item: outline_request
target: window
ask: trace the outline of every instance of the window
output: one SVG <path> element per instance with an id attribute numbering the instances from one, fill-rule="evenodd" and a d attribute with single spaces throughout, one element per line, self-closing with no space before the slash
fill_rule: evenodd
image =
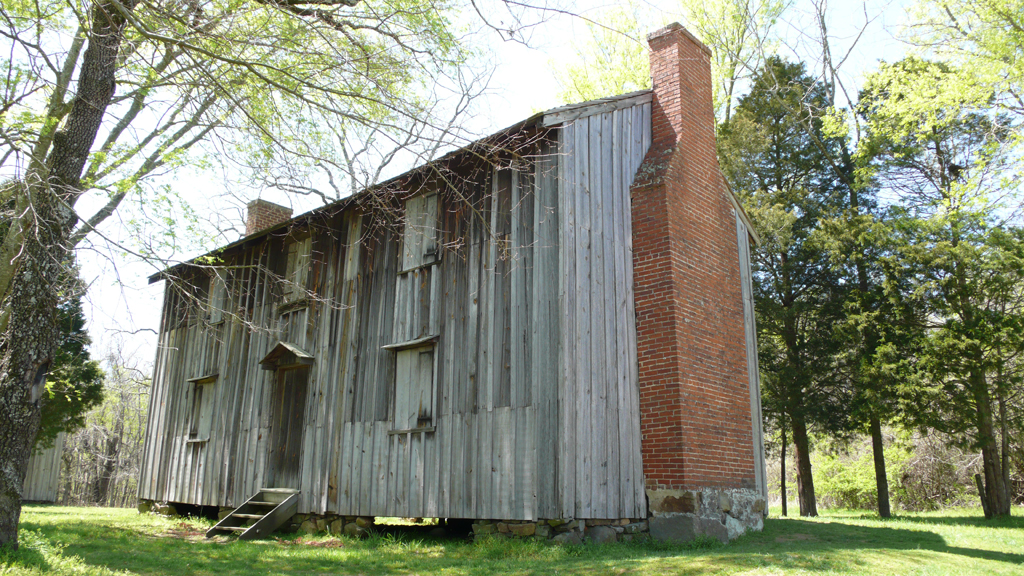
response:
<path id="1" fill-rule="evenodd" d="M 433 424 L 434 384 L 434 348 L 432 345 L 396 351 L 396 382 L 395 405 L 393 427 L 395 431 L 405 431 L 431 428 Z"/>
<path id="2" fill-rule="evenodd" d="M 403 236 L 403 246 L 401 270 L 403 272 L 436 262 L 438 258 L 437 233 L 438 221 L 438 197 L 436 193 L 432 193 L 411 198 L 406 201 L 406 218 Z"/>
<path id="3" fill-rule="evenodd" d="M 223 321 L 224 319 L 228 302 L 225 279 L 221 270 L 215 270 L 210 284 L 209 307 L 209 320 L 210 324 L 217 324 Z"/>
<path id="4" fill-rule="evenodd" d="M 283 302 L 288 303 L 303 299 L 306 295 L 307 280 L 311 253 L 311 236 L 289 243 L 287 250 L 287 264 L 284 284 L 282 290 Z"/>
<path id="5" fill-rule="evenodd" d="M 192 396 L 188 442 L 205 442 L 209 440 L 212 428 L 214 393 L 213 384 L 216 380 L 216 375 L 188 381 L 192 387 Z"/>

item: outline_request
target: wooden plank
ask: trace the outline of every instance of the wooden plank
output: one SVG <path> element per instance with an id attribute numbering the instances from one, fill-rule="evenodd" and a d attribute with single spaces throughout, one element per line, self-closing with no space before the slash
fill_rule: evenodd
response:
<path id="1" fill-rule="evenodd" d="M 563 463 L 559 461 L 559 445 L 564 433 L 559 427 L 558 396 L 563 381 L 558 351 L 562 349 L 563 339 L 558 327 L 563 310 L 559 305 L 560 287 L 564 277 L 559 268 L 559 231 L 558 160 L 556 144 L 544 144 L 536 164 L 534 216 L 536 234 L 535 249 L 535 273 L 532 280 L 532 293 L 535 298 L 531 321 L 533 334 L 532 347 L 533 360 L 532 369 L 533 396 L 537 409 L 535 424 L 531 429 L 537 448 L 536 461 L 548 468 L 548 473 L 538 473 L 535 478 L 538 516 L 544 518 L 560 516 L 559 495 Z"/>
<path id="2" fill-rule="evenodd" d="M 510 312 L 509 325 L 511 335 L 510 350 L 510 364 L 507 370 L 510 384 L 509 405 L 514 408 L 525 404 L 525 395 L 523 388 L 529 386 L 529 378 L 528 368 L 525 364 L 525 347 L 523 313 L 528 307 L 524 286 L 525 273 L 523 240 L 520 225 L 523 215 L 520 211 L 522 206 L 519 169 L 514 169 L 511 174 L 510 198 L 511 220 L 510 240 L 511 252 L 511 264 L 508 271 L 510 278 L 509 308 Z"/>
<path id="3" fill-rule="evenodd" d="M 593 395 L 593 361 L 591 343 L 591 310 L 590 287 L 593 280 L 591 273 L 591 222 L 590 159 L 589 152 L 590 130 L 589 121 L 580 121 L 576 131 L 577 153 L 574 157 L 576 164 L 577 191 L 574 199 L 577 207 L 577 229 L 575 290 L 577 294 L 575 359 L 577 364 L 575 374 L 579 388 L 576 395 L 577 423 L 576 435 L 577 449 L 577 471 L 576 510 L 573 518 L 591 518 L 591 487 L 593 482 L 594 464 L 591 441 L 594 434 L 592 415 Z"/>
<path id="4" fill-rule="evenodd" d="M 621 439 L 618 417 L 621 407 L 619 400 L 620 383 L 618 377 L 619 349 L 618 326 L 620 322 L 616 288 L 616 257 L 618 253 L 615 231 L 616 210 L 622 206 L 616 202 L 618 173 L 621 169 L 620 121 L 621 114 L 602 115 L 603 136 L 601 153 L 603 166 L 602 179 L 602 226 L 604 277 L 602 298 L 606 321 L 604 325 L 604 371 L 603 376 L 605 397 L 604 404 L 605 452 L 604 456 L 605 478 L 601 499 L 602 515 L 607 518 L 622 517 L 619 495 L 620 489 L 619 466 L 619 443 Z"/>
<path id="5" fill-rule="evenodd" d="M 606 114 L 590 116 L 591 136 L 588 142 L 591 168 L 590 173 L 591 195 L 591 232 L 590 257 L 592 281 L 588 287 L 591 292 L 591 355 L 590 376 L 592 388 L 592 402 L 590 406 L 592 423 L 591 448 L 593 473 L 590 489 L 592 506 L 589 517 L 607 518 L 608 456 L 609 428 L 606 421 L 608 398 L 608 372 L 606 362 L 609 358 L 607 334 L 608 320 L 606 310 L 609 302 L 606 290 L 605 264 L 607 252 L 604 229 L 605 201 L 609 178 L 606 172 L 610 159 L 609 135 L 610 122 L 606 122 Z"/>
<path id="6" fill-rule="evenodd" d="M 559 394 L 561 433 L 558 459 L 560 480 L 560 505 L 562 518 L 574 518 L 576 507 L 576 477 L 577 467 L 576 436 L 577 426 L 576 345 L 577 326 L 575 321 L 577 313 L 576 270 L 576 234 L 577 230 L 576 215 L 576 125 L 567 125 L 562 128 L 559 137 L 559 169 L 558 190 L 559 212 L 565 216 L 560 222 L 559 263 L 559 302 L 563 311 L 561 372 Z"/>
<path id="7" fill-rule="evenodd" d="M 477 438 L 479 451 L 476 465 L 478 485 L 478 497 L 476 510 L 479 518 L 498 518 L 495 465 L 496 460 L 493 441 L 494 437 L 495 412 L 491 410 L 481 410 L 477 415 L 476 423 L 478 434 Z"/>
<path id="8" fill-rule="evenodd" d="M 627 347 L 627 337 L 628 326 L 635 323 L 635 318 L 628 314 L 626 283 L 632 284 L 633 279 L 626 276 L 625 260 L 633 257 L 628 250 L 624 221 L 631 218 L 629 188 L 633 174 L 631 167 L 631 130 L 630 125 L 631 111 L 627 109 L 616 114 L 613 127 L 616 151 L 613 164 L 614 174 L 612 194 L 611 227 L 612 232 L 613 260 L 615 327 L 615 370 L 616 408 L 614 416 L 617 431 L 611 459 L 615 468 L 616 483 L 614 489 L 619 516 L 633 517 L 633 494 L 632 461 L 634 457 L 632 446 L 629 412 L 637 407 L 630 402 L 629 364 L 630 360 Z"/>
<path id="9" fill-rule="evenodd" d="M 467 326 L 464 356 L 467 367 L 467 385 L 463 391 L 461 404 L 463 411 L 471 412 L 481 405 L 478 390 L 484 382 L 480 351 L 481 341 L 481 310 L 486 309 L 481 302 L 483 278 L 486 273 L 482 253 L 484 247 L 482 240 L 486 233 L 480 230 L 480 223 L 474 213 L 471 217 L 469 248 L 469 278 Z"/>
<path id="10" fill-rule="evenodd" d="M 628 367 L 631 388 L 629 392 L 633 407 L 629 412 L 631 420 L 630 426 L 633 445 L 632 452 L 635 456 L 641 454 L 640 419 L 636 323 L 629 323 L 627 334 L 628 338 L 627 343 L 630 362 Z M 638 150 L 630 157 L 634 159 L 634 171 L 640 167 L 650 145 L 651 107 L 645 104 L 634 117 L 634 122 L 631 128 L 634 133 L 640 133 Z M 634 517 L 646 516 L 647 507 L 642 461 L 638 456 L 633 458 L 634 497 L 635 508 Z M 626 300 L 629 318 L 636 318 L 633 288 L 633 259 L 630 257 L 625 260 L 627 281 L 625 285 L 628 292 Z M 624 219 L 625 236 L 629 243 L 630 253 L 632 255 L 632 217 Z"/>
<path id="11" fill-rule="evenodd" d="M 481 394 L 479 404 L 481 409 L 491 411 L 494 407 L 495 375 L 494 356 L 497 351 L 494 328 L 493 328 L 495 317 L 497 244 L 496 231 L 498 224 L 498 183 L 497 170 L 490 167 L 490 185 L 491 190 L 489 198 L 490 210 L 490 226 L 487 232 L 486 244 L 487 254 L 481 277 L 481 291 L 484 301 L 481 307 L 482 315 L 480 320 L 482 343 L 480 358 L 482 371 L 479 385 Z"/>
<path id="12" fill-rule="evenodd" d="M 411 433 L 406 436 L 408 445 L 408 474 L 401 478 L 405 485 L 406 501 L 401 509 L 401 515 L 411 517 L 424 517 L 424 482 L 425 478 L 424 451 L 424 433 Z"/>
<path id="13" fill-rule="evenodd" d="M 448 517 L 460 518 L 469 517 L 467 503 L 469 499 L 467 492 L 470 465 L 467 464 L 467 444 L 470 437 L 466 422 L 468 417 L 466 413 L 452 414 L 450 426 L 451 432 L 450 441 L 452 445 L 451 464 L 450 470 L 452 475 L 450 487 Z"/>
<path id="14" fill-rule="evenodd" d="M 364 484 L 364 490 L 368 487 L 372 495 L 370 511 L 368 515 L 387 516 L 388 492 L 388 465 L 392 445 L 391 438 L 387 436 L 385 429 L 387 422 L 372 422 L 363 425 L 370 430 L 374 442 L 373 457 L 373 481 L 369 484 Z"/>
<path id="15" fill-rule="evenodd" d="M 746 226 L 737 210 L 736 219 L 737 239 L 741 287 L 744 315 L 745 337 L 752 431 L 755 471 L 755 487 L 763 496 L 767 497 L 767 483 L 765 473 L 765 456 L 762 424 L 761 398 L 756 331 L 756 322 L 750 266 L 749 243 Z"/>

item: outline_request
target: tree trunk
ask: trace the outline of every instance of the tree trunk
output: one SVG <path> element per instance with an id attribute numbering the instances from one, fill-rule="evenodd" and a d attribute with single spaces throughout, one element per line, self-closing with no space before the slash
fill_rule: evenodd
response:
<path id="1" fill-rule="evenodd" d="M 1003 482 L 1004 498 L 1011 510 L 1013 505 L 1010 475 L 1010 463 L 1009 458 L 1010 450 L 1006 409 L 1006 402 L 1002 370 L 1002 366 L 1000 365 L 998 375 L 999 379 L 996 391 L 999 409 L 1000 436 L 1001 440 L 1001 463 Z"/>
<path id="2" fill-rule="evenodd" d="M 40 423 L 40 410 L 47 372 L 58 343 L 59 330 L 57 309 L 66 251 L 66 231 L 63 226 L 59 201 L 50 188 L 40 182 L 26 190 L 31 200 L 34 213 L 22 221 L 25 232 L 22 252 L 3 306 L 8 313 L 9 322 L 0 337 L 0 456 L 0 546 L 17 547 L 17 528 L 20 517 L 22 488 L 28 462 Z"/>
<path id="3" fill-rule="evenodd" d="M 817 516 L 816 500 L 814 490 L 811 464 L 809 454 L 809 441 L 805 424 L 802 418 L 790 415 L 793 428 L 793 439 L 797 463 L 797 479 L 800 516 Z"/>
<path id="4" fill-rule="evenodd" d="M 58 328 L 57 307 L 68 273 L 64 270 L 70 233 L 76 221 L 70 209 L 81 192 L 79 185 L 83 168 L 114 92 L 118 53 L 126 22 L 118 7 L 132 11 L 138 0 L 125 0 L 118 5 L 108 1 L 94 3 L 90 12 L 91 28 L 81 66 L 75 97 L 63 128 L 56 133 L 45 165 L 35 160 L 27 171 L 17 205 L 26 205 L 29 209 L 16 212 L 18 224 L 10 226 L 22 235 L 10 282 L 3 287 L 2 308 L 6 322 L 0 331 L 0 546 L 17 547 L 17 528 L 20 517 L 22 484 L 40 420 L 40 402 L 47 372 L 57 344 Z"/>
<path id="5" fill-rule="evenodd" d="M 985 375 L 981 368 L 971 369 L 968 379 L 976 402 L 976 422 L 978 433 L 978 440 L 982 453 L 985 490 L 984 497 L 988 504 L 988 517 L 1009 516 L 1011 512 L 1010 502 L 1006 497 L 1009 492 L 1004 484 L 999 447 L 996 440 L 991 404 L 991 400 Z"/>
<path id="6" fill-rule="evenodd" d="M 870 419 L 870 425 L 876 481 L 876 485 L 878 504 L 878 511 L 881 518 L 891 518 L 889 492 L 885 462 L 883 439 L 881 428 L 880 418 L 873 414 Z"/>
<path id="7" fill-rule="evenodd" d="M 788 496 L 786 482 L 786 457 L 787 439 L 784 425 L 780 427 L 781 437 L 780 478 L 782 509 L 781 516 L 786 517 L 788 513 Z"/>
<path id="8" fill-rule="evenodd" d="M 119 424 L 108 437 L 105 442 L 101 442 L 102 449 L 99 455 L 97 475 L 95 479 L 93 500 L 95 504 L 101 506 L 109 505 L 108 501 L 110 484 L 115 472 L 121 438 L 121 427 Z"/>

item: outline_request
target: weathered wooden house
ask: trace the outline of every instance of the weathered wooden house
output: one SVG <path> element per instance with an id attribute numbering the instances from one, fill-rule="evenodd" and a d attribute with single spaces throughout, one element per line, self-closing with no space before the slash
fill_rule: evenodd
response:
<path id="1" fill-rule="evenodd" d="M 251 203 L 246 237 L 205 258 L 181 265 L 151 278 L 167 282 L 139 495 L 142 500 L 234 508 L 267 488 L 295 491 L 288 514 L 348 517 L 396 516 L 510 521 L 525 526 L 540 519 L 580 519 L 572 527 L 627 520 L 666 539 L 701 532 L 722 536 L 761 526 L 765 489 L 757 363 L 748 252 L 755 235 L 720 172 L 716 158 L 708 50 L 675 24 L 650 36 L 654 89 L 560 108 L 535 116 L 375 188 L 300 216 L 263 200 Z"/>
<path id="2" fill-rule="evenodd" d="M 29 502 L 55 502 L 58 496 L 61 462 L 65 433 L 61 432 L 56 436 L 53 446 L 42 449 L 36 448 L 31 455 L 28 464 L 22 490 L 22 500 Z"/>

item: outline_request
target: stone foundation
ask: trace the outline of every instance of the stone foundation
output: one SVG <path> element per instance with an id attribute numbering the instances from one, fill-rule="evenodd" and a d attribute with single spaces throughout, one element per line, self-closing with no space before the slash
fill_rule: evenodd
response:
<path id="1" fill-rule="evenodd" d="M 366 537 L 375 526 L 375 517 L 329 515 L 295 514 L 284 528 L 293 531 L 299 531 L 307 534 L 328 533 L 334 535 L 345 535 L 355 537 Z"/>
<path id="2" fill-rule="evenodd" d="M 679 542 L 689 542 L 700 536 L 714 537 L 724 543 L 743 535 L 748 530 L 761 531 L 767 512 L 766 501 L 760 493 L 750 489 L 724 489 L 707 488 L 694 490 L 648 489 L 649 506 L 652 514 L 649 523 L 651 537 L 658 541 Z"/>
<path id="3" fill-rule="evenodd" d="M 138 511 L 143 514 L 152 513 L 174 518 L 178 516 L 178 511 L 173 503 L 165 502 L 157 502 L 150 500 L 140 499 L 137 506 Z"/>

